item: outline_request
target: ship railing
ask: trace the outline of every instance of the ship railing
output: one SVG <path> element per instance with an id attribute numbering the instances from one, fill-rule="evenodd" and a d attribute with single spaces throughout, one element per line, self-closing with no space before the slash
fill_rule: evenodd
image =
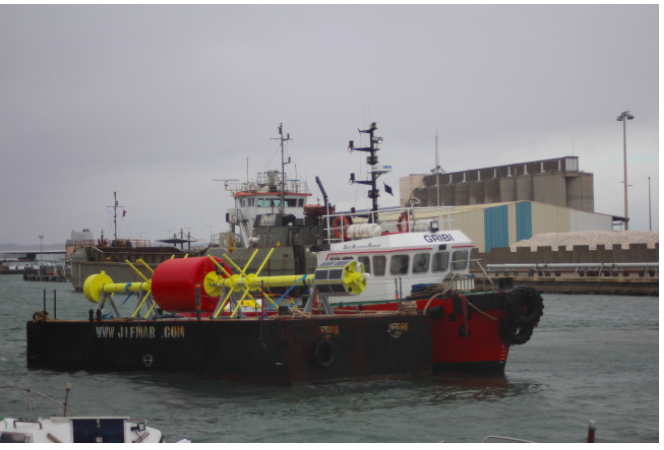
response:
<path id="1" fill-rule="evenodd" d="M 470 260 L 470 263 L 475 262 L 483 274 L 482 285 L 483 283 L 483 291 L 486 291 L 486 280 L 488 279 L 491 284 L 491 289 L 494 290 L 494 285 L 493 281 L 481 263 L 484 260 L 476 259 L 474 260 Z"/>
<path id="2" fill-rule="evenodd" d="M 271 182 L 268 178 L 266 173 L 259 173 L 256 181 L 240 182 L 229 182 L 226 187 L 226 190 L 230 191 L 234 195 L 244 192 L 251 193 L 276 193 L 281 192 L 281 188 L 282 184 L 280 178 L 276 182 Z M 310 194 L 307 182 L 305 181 L 293 180 L 287 180 L 284 187 L 286 193 Z"/>
<path id="3" fill-rule="evenodd" d="M 629 276 L 630 273 L 636 273 L 641 277 L 658 277 L 659 262 L 637 262 L 635 263 L 544 263 L 522 264 L 487 264 L 487 270 L 490 272 L 495 272 L 496 276 L 501 272 L 507 275 L 512 274 L 516 276 L 523 274 L 530 276 L 562 276 L 563 273 L 573 276 L 597 276 L 602 277 Z"/>
<path id="4" fill-rule="evenodd" d="M 73 246 L 76 248 L 88 247 L 107 246 L 112 246 L 115 242 L 111 239 L 103 238 L 105 239 L 82 240 L 74 241 Z M 118 243 L 122 246 L 133 247 L 151 247 L 151 240 L 131 239 L 118 239 Z"/>
<path id="5" fill-rule="evenodd" d="M 440 207 L 398 207 L 381 209 L 377 212 L 369 211 L 363 211 L 336 213 L 322 216 L 328 243 L 342 242 L 349 240 L 341 230 L 350 222 L 355 225 L 364 224 L 375 224 L 380 226 L 380 233 L 422 232 L 423 231 L 435 232 L 443 230 L 451 230 L 454 221 L 451 217 L 451 210 L 455 207 L 444 206 Z M 368 235 L 362 237 L 372 237 Z"/>
<path id="6" fill-rule="evenodd" d="M 250 233 L 248 229 L 248 222 L 243 216 L 242 210 L 238 208 L 237 210 L 237 220 L 240 231 L 241 238 L 242 242 L 242 246 L 246 247 L 250 247 L 249 241 L 249 237 Z"/>

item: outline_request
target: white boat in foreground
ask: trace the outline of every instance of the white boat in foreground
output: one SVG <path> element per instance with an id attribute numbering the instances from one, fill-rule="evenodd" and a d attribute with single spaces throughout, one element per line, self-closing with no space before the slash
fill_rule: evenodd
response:
<path id="1" fill-rule="evenodd" d="M 135 419 L 127 417 L 117 417 L 97 416 L 83 417 L 67 406 L 60 403 L 43 394 L 25 387 L 15 386 L 0 386 L 0 389 L 5 388 L 21 389 L 28 392 L 28 402 L 30 410 L 30 418 L 0 418 L 0 444 L 9 443 L 164 443 L 164 438 L 161 432 L 154 428 L 148 427 L 146 419 Z M 33 419 L 32 409 L 31 394 L 35 394 L 47 399 L 63 408 L 63 416 Z M 67 398 L 71 386 L 67 385 Z M 178 442 L 191 442 L 186 439 Z"/>

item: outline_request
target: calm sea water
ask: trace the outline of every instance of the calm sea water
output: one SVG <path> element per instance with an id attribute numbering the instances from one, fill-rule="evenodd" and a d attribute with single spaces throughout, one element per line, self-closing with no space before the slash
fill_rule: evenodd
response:
<path id="1" fill-rule="evenodd" d="M 149 426 L 156 427 L 171 441 L 185 437 L 198 442 L 480 442 L 487 435 L 509 436 L 540 442 L 585 442 L 588 420 L 597 420 L 596 442 L 659 442 L 659 298 L 644 297 L 545 295 L 545 315 L 528 344 L 512 347 L 504 376 L 437 375 L 417 381 L 372 381 L 298 387 L 269 386 L 232 382 L 181 374 L 61 372 L 26 369 L 26 323 L 43 304 L 43 289 L 47 290 L 47 309 L 52 312 L 53 290 L 57 290 L 57 317 L 86 320 L 91 304 L 69 284 L 25 282 L 18 275 L 0 276 L 0 384 L 25 386 L 64 402 L 65 385 L 71 382 L 70 406 L 81 415 L 121 415 L 148 419 Z M 0 392 L 0 417 L 28 417 L 27 394 L 2 388 Z M 55 404 L 33 397 L 35 414 L 45 416 L 60 414 Z"/>

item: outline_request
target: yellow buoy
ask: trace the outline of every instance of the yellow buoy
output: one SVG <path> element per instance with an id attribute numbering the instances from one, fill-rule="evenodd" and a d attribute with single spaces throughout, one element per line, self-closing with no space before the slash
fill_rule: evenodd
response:
<path id="1" fill-rule="evenodd" d="M 87 278 L 84 284 L 83 289 L 85 296 L 90 302 L 94 303 L 98 303 L 103 298 L 102 285 L 107 284 L 113 283 L 112 279 L 103 271 L 101 273 L 92 275 Z"/>

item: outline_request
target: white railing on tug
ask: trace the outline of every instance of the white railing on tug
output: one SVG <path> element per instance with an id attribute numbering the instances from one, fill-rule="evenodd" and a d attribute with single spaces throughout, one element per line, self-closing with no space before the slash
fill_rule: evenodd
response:
<path id="1" fill-rule="evenodd" d="M 281 192 L 281 179 L 276 180 L 269 180 L 267 174 L 263 173 L 259 173 L 256 180 L 245 182 L 228 182 L 226 186 L 226 190 L 231 192 L 234 196 L 240 193 L 276 193 Z M 310 194 L 307 182 L 305 181 L 293 180 L 286 180 L 284 187 L 285 193 L 295 193 Z"/>
<path id="2" fill-rule="evenodd" d="M 323 216 L 325 227 L 327 244 L 374 237 L 379 236 L 384 233 L 421 232 L 435 232 L 445 230 L 451 230 L 453 220 L 450 216 L 450 212 L 455 207 L 445 206 L 443 207 L 412 207 L 402 208 L 398 207 L 381 209 L 376 212 L 371 211 L 349 212 L 330 214 Z M 371 223 L 369 219 L 371 215 L 375 218 Z"/>

